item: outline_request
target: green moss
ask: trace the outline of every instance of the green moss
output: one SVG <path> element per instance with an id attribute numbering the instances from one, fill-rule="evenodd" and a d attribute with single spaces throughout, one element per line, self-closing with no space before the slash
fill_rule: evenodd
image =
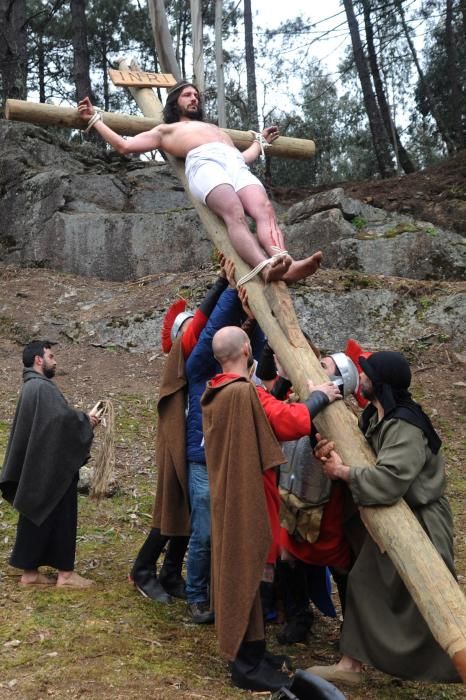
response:
<path id="1" fill-rule="evenodd" d="M 351 223 L 357 231 L 361 231 L 362 230 L 366 227 L 367 223 L 367 221 L 362 217 L 358 215 L 354 217 L 351 221 Z"/>
<path id="2" fill-rule="evenodd" d="M 350 272 L 345 278 L 343 282 L 343 287 L 345 291 L 349 291 L 353 289 L 360 289 L 379 288 L 381 285 L 380 280 L 373 277 L 368 276 L 364 274 L 355 272 Z"/>
<path id="3" fill-rule="evenodd" d="M 384 232 L 383 238 L 387 239 L 394 238 L 404 233 L 411 232 L 416 232 L 421 230 L 416 224 L 409 222 L 402 222 Z"/>

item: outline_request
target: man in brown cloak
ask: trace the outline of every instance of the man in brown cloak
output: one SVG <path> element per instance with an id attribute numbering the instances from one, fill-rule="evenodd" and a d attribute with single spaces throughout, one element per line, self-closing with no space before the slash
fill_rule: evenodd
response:
<path id="1" fill-rule="evenodd" d="M 185 362 L 194 348 L 205 325 L 220 296 L 228 284 L 222 271 L 195 313 L 187 312 L 185 300 L 179 300 L 171 306 L 164 319 L 161 336 L 163 351 L 168 354 L 162 377 L 157 407 L 158 419 L 156 450 L 157 476 L 157 486 L 153 512 L 152 527 L 136 558 L 131 571 L 130 578 L 139 592 L 144 596 L 160 603 L 170 603 L 171 596 L 184 599 L 186 595 L 185 584 L 181 571 L 190 533 L 190 515 L 187 476 L 185 434 L 186 385 Z M 157 562 L 166 546 L 166 555 L 162 566 L 157 576 Z"/>
<path id="2" fill-rule="evenodd" d="M 322 685 L 321 680 L 299 671 L 292 679 L 278 669 L 280 658 L 266 652 L 263 616 L 259 588 L 272 539 L 273 524 L 267 508 L 265 488 L 270 485 L 269 476 L 285 459 L 276 436 L 277 428 L 275 422 L 273 428 L 268 416 L 275 411 L 285 426 L 281 439 L 300 437 L 311 428 L 310 416 L 339 396 L 338 389 L 330 381 L 314 389 L 306 403 L 287 405 L 264 392 L 265 409 L 259 391 L 249 380 L 249 368 L 252 363 L 252 350 L 247 335 L 238 327 L 226 327 L 216 333 L 213 339 L 213 353 L 224 371 L 208 383 L 202 400 L 204 437 L 211 496 L 212 534 L 212 582 L 211 599 L 215 613 L 215 623 L 221 652 L 231 663 L 233 685 L 257 691 L 273 691 L 283 687 L 290 689 L 298 698 L 339 697 L 325 694 L 328 690 L 337 691 L 332 686 Z"/>

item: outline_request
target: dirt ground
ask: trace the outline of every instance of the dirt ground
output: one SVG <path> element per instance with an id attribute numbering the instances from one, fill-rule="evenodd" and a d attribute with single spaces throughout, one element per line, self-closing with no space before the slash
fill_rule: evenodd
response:
<path id="1" fill-rule="evenodd" d="M 116 413 L 116 495 L 99 503 L 81 494 L 77 570 L 97 581 L 92 593 L 19 590 L 17 572 L 6 564 L 15 535 L 16 515 L 6 503 L 0 501 L 0 699 L 43 700 L 48 697 L 115 699 L 149 697 L 161 700 L 179 698 L 237 698 L 251 695 L 230 687 L 225 663 L 219 659 L 213 629 L 190 624 L 182 601 L 164 607 L 143 599 L 126 581 L 131 563 L 148 530 L 155 483 L 153 449 L 156 427 L 155 402 L 163 360 L 158 347 L 138 354 L 114 346 L 100 347 L 91 334 L 73 332 L 85 327 L 85 320 L 107 319 L 108 324 L 123 316 L 166 308 L 167 302 L 192 281 L 192 274 L 156 276 L 136 283 L 114 283 L 73 277 L 40 269 L 28 270 L 0 267 L 0 378 L 0 460 L 7 441 L 21 380 L 20 351 L 32 333 L 61 341 L 55 350 L 58 362 L 57 383 L 72 404 L 88 409 L 100 398 L 112 398 Z M 464 458 L 464 411 L 465 405 L 464 356 L 444 342 L 410 352 L 414 375 L 414 395 L 431 415 L 444 440 L 449 481 L 448 490 L 456 520 L 456 553 L 460 584 L 464 588 L 466 580 L 466 542 Z M 351 700 L 406 698 L 464 698 L 462 688 L 404 682 L 370 671 L 363 686 L 346 694 Z M 308 644 L 285 648 L 298 668 L 337 660 L 338 620 L 318 617 Z M 268 632 L 271 649 L 282 652 L 275 640 L 277 625 L 270 625 Z M 195 281 L 200 290 L 213 274 L 202 270 Z"/>

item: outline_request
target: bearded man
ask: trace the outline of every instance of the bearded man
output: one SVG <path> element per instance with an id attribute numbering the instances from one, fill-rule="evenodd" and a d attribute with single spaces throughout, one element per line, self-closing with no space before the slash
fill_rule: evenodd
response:
<path id="1" fill-rule="evenodd" d="M 88 414 L 71 408 L 53 380 L 57 364 L 49 341 L 34 341 L 25 346 L 23 353 L 23 385 L 10 435 L 0 480 L 0 489 L 4 498 L 19 512 L 16 540 L 10 560 L 10 565 L 23 570 L 20 586 L 55 585 L 55 579 L 38 572 L 41 565 L 58 569 L 57 587 L 86 588 L 94 583 L 80 576 L 74 571 L 77 525 L 77 489 L 79 469 L 88 459 L 93 436 L 93 429 L 101 420 L 92 412 Z"/>
<path id="2" fill-rule="evenodd" d="M 262 274 L 264 281 L 268 282 L 281 279 L 289 283 L 302 279 L 316 272 L 322 259 L 322 253 L 318 252 L 301 261 L 295 261 L 286 253 L 283 234 L 278 225 L 273 207 L 261 182 L 249 171 L 248 164 L 256 160 L 263 150 L 279 136 L 278 128 L 274 126 L 265 128 L 245 151 L 241 152 L 235 147 L 229 135 L 217 126 L 204 121 L 200 95 L 196 87 L 187 81 L 180 81 L 169 91 L 164 110 L 165 123 L 130 138 L 123 138 L 106 125 L 87 97 L 79 102 L 78 111 L 83 118 L 88 120 L 89 128 L 94 127 L 104 140 L 122 154 L 141 153 L 158 149 L 175 157 L 185 159 L 185 169 L 191 194 L 224 220 L 232 245 L 242 259 Z M 246 219 L 247 213 L 256 223 L 257 238 L 252 235 Z"/>

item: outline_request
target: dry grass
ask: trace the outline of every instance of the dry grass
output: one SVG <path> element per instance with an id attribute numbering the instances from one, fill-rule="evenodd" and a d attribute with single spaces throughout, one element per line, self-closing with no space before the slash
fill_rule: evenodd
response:
<path id="1" fill-rule="evenodd" d="M 90 496 L 98 500 L 106 496 L 108 492 L 110 484 L 115 477 L 115 412 L 112 400 L 102 400 L 102 412 L 100 416 L 101 422 L 99 429 L 101 436 L 92 473 L 92 477 L 90 489 Z"/>

